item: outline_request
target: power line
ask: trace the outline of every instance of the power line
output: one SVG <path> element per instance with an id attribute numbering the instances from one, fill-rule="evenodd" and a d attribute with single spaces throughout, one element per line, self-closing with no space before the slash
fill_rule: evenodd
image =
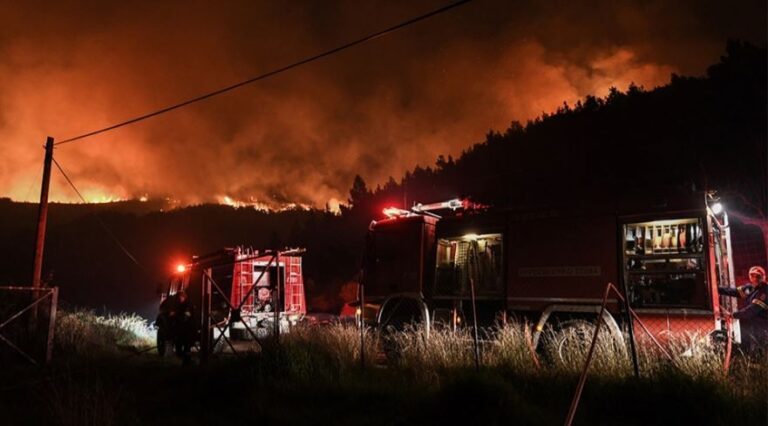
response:
<path id="1" fill-rule="evenodd" d="M 154 277 L 150 273 L 135 257 L 122 243 L 106 224 L 97 214 L 94 215 L 100 225 L 127 257 L 143 271 L 150 279 L 154 280 Z M 52 158 L 53 162 L 67 182 L 82 201 L 87 204 L 88 202 L 80 192 L 55 158 Z"/>
<path id="2" fill-rule="evenodd" d="M 299 61 L 240 82 L 178 103 L 98 130 L 93 131 L 55 143 L 55 145 L 65 144 L 90 137 L 151 118 L 218 95 L 234 90 L 241 87 L 320 59 L 389 34 L 408 26 L 427 19 L 469 2 L 470 0 L 460 0 L 448 5 L 405 21 L 392 27 L 370 34 L 364 37 Z"/>
<path id="3" fill-rule="evenodd" d="M 24 201 L 29 200 L 32 194 L 33 187 L 34 187 L 36 182 L 33 178 L 30 183 L 29 187 L 25 196 Z M 44 162 L 40 164 L 38 175 L 42 175 L 43 170 L 44 166 Z"/>

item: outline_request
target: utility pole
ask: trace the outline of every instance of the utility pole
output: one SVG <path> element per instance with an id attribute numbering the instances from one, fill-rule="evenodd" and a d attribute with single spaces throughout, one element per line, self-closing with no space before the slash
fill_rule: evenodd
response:
<path id="1" fill-rule="evenodd" d="M 32 280 L 32 287 L 38 290 L 41 286 L 41 281 L 43 257 L 47 220 L 48 206 L 48 200 L 51 170 L 53 156 L 54 138 L 49 136 L 46 141 L 45 150 L 44 165 L 38 214 L 38 218 L 36 238 L 36 243 L 34 255 L 34 262 Z"/>
<path id="2" fill-rule="evenodd" d="M 212 342 L 211 315 L 212 301 L 212 290 L 213 286 L 212 273 L 213 268 L 210 267 L 203 270 L 202 303 L 201 343 L 200 358 L 200 364 L 207 364 L 213 351 Z"/>

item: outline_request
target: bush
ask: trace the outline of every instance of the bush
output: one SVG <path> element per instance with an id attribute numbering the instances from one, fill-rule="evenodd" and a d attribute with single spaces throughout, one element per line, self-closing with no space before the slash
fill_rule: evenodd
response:
<path id="1" fill-rule="evenodd" d="M 134 314 L 123 314 L 103 316 L 96 315 L 92 310 L 77 310 L 70 311 L 59 311 L 57 318 L 54 339 L 57 351 L 64 355 L 85 355 L 92 356 L 98 354 L 113 353 L 122 348 L 143 348 L 155 346 L 155 332 L 146 320 Z"/>

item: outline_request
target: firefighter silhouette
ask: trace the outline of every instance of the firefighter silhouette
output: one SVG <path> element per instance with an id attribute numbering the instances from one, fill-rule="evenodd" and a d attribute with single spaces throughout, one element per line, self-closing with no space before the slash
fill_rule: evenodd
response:
<path id="1" fill-rule="evenodd" d="M 160 312 L 156 321 L 158 328 L 158 352 L 161 356 L 165 354 L 166 348 L 166 342 L 172 343 L 174 351 L 178 357 L 180 357 L 185 364 L 190 361 L 190 352 L 195 340 L 195 323 L 193 317 L 194 310 L 192 305 L 189 301 L 186 292 L 183 290 L 166 298 L 160 305 Z"/>
<path id="2" fill-rule="evenodd" d="M 765 269 L 759 266 L 753 266 L 749 271 L 749 283 L 735 288 L 718 287 L 718 291 L 721 295 L 740 298 L 745 301 L 744 307 L 731 314 L 734 318 L 739 319 L 742 332 L 742 341 L 746 349 L 756 349 L 760 347 L 768 347 L 768 286 Z"/>
<path id="3" fill-rule="evenodd" d="M 193 319 L 193 307 L 184 291 L 178 292 L 178 300 L 177 311 L 174 334 L 174 345 L 175 353 L 182 359 L 185 364 L 190 361 L 190 352 L 195 340 L 195 327 Z"/>

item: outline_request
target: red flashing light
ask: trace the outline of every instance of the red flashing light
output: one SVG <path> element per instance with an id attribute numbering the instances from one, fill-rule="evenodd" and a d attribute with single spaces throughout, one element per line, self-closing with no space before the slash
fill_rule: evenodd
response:
<path id="1" fill-rule="evenodd" d="M 186 265 L 182 264 L 178 264 L 175 268 L 177 273 L 183 273 L 187 271 Z"/>

